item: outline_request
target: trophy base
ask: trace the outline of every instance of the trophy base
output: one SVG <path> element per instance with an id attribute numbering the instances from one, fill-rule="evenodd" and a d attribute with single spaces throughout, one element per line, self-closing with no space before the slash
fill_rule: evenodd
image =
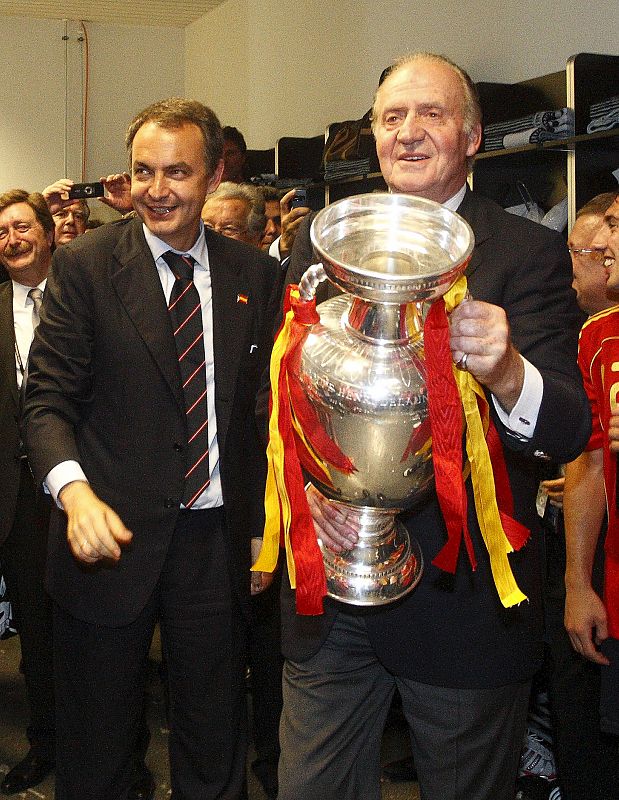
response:
<path id="1" fill-rule="evenodd" d="M 319 540 L 319 545 L 323 556 L 327 585 L 327 592 L 330 597 L 344 603 L 361 606 L 375 606 L 390 603 L 408 594 L 419 582 L 423 569 L 423 558 L 418 542 L 412 538 L 402 523 L 395 519 L 396 510 L 365 508 L 352 510 L 359 528 L 359 540 L 355 548 L 337 553 L 327 547 Z M 351 518 L 351 507 L 347 506 L 348 517 Z"/>

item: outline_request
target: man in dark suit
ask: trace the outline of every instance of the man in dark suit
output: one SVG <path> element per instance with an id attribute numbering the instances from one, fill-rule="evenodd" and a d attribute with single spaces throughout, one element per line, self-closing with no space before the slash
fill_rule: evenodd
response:
<path id="1" fill-rule="evenodd" d="M 540 535 L 534 503 L 538 484 L 536 458 L 545 455 L 560 461 L 574 457 L 585 444 L 590 421 L 575 362 L 579 316 L 572 291 L 569 255 L 559 235 L 514 216 L 466 189 L 467 169 L 481 142 L 481 114 L 475 88 L 467 74 L 443 57 L 417 53 L 388 69 L 374 101 L 373 127 L 381 170 L 390 190 L 425 197 L 458 211 L 474 229 L 476 246 L 466 273 L 471 296 L 450 314 L 450 346 L 454 362 L 471 373 L 486 390 L 492 415 L 503 445 L 517 520 L 532 531 L 530 542 L 509 560 L 518 584 L 529 600 L 513 608 L 503 608 L 495 588 L 469 485 L 467 480 L 469 526 L 477 559 L 475 572 L 461 553 L 453 576 L 431 564 L 446 540 L 446 530 L 436 497 L 402 519 L 421 544 L 426 568 L 418 586 L 403 600 L 369 610 L 327 600 L 322 617 L 303 617 L 294 613 L 294 595 L 284 578 L 282 600 L 284 667 L 284 709 L 281 729 L 280 800 L 377 800 L 379 796 L 379 753 L 382 731 L 393 693 L 398 689 L 410 728 L 422 799 L 439 800 L 513 800 L 516 774 L 524 732 L 531 678 L 541 663 L 542 639 Z M 307 492 L 317 533 L 336 552 L 357 543 L 357 531 L 314 489 Z M 312 259 L 307 237 L 308 221 L 294 247 L 288 281 L 297 281 Z"/>
<path id="2" fill-rule="evenodd" d="M 253 409 L 259 377 L 268 362 L 276 265 L 255 249 L 204 230 L 199 216 L 205 195 L 219 184 L 223 164 L 221 126 L 211 110 L 194 101 L 174 99 L 153 104 L 135 118 L 128 129 L 133 205 L 138 217 L 102 227 L 57 250 L 33 351 L 25 416 L 27 446 L 37 480 L 44 481 L 64 513 L 55 509 L 50 527 L 48 586 L 54 602 L 58 748 L 56 797 L 60 800 L 125 800 L 130 782 L 131 754 L 139 730 L 144 684 L 144 665 L 155 623 L 159 621 L 170 689 L 170 755 L 172 796 L 178 800 L 243 797 L 246 746 L 244 688 L 245 626 L 249 596 L 250 538 L 261 536 L 264 457 L 258 443 Z"/>
<path id="3" fill-rule="evenodd" d="M 0 475 L 0 560 L 13 604 L 20 638 L 23 670 L 32 720 L 27 731 L 30 748 L 25 758 L 8 772 L 0 787 L 4 794 L 20 792 L 39 783 L 54 767 L 54 713 L 51 603 L 44 589 L 44 577 L 50 504 L 41 491 L 36 489 L 21 440 L 19 416 L 23 400 L 22 388 L 34 326 L 38 318 L 33 294 L 44 290 L 51 261 L 51 250 L 54 237 L 54 223 L 42 196 L 21 190 L 13 190 L 0 195 L 0 262 L 7 270 L 10 279 L 0 285 Z"/>

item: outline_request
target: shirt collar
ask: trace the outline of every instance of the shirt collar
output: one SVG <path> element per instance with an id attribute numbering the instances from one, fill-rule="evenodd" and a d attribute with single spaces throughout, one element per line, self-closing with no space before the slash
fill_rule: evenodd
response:
<path id="1" fill-rule="evenodd" d="M 13 303 L 15 308 L 25 307 L 28 299 L 28 293 L 33 287 L 24 285 L 13 280 L 12 279 L 13 297 Z M 47 279 L 45 278 L 42 282 L 37 285 L 43 292 L 45 289 Z"/>
<path id="2" fill-rule="evenodd" d="M 466 192 L 467 184 L 465 183 L 458 192 L 442 204 L 444 206 L 449 209 L 456 212 L 464 198 Z"/>
<path id="3" fill-rule="evenodd" d="M 201 219 L 198 237 L 191 249 L 187 251 L 180 251 L 176 250 L 157 237 L 143 224 L 143 229 L 146 241 L 155 261 L 156 262 L 165 253 L 171 250 L 181 255 L 188 255 L 192 256 L 198 266 L 204 269 L 208 269 L 208 251 L 204 231 L 204 225 Z"/>

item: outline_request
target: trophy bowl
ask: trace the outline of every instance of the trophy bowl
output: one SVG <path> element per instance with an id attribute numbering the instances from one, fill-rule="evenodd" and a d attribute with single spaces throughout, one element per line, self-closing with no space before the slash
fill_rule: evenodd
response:
<path id="1" fill-rule="evenodd" d="M 433 485 L 431 438 L 426 391 L 423 340 L 423 305 L 442 296 L 466 267 L 475 242 L 471 228 L 459 215 L 432 201 L 399 194 L 365 194 L 341 200 L 319 212 L 311 225 L 311 241 L 328 279 L 345 293 L 317 306 L 321 321 L 313 325 L 303 345 L 295 376 L 324 431 L 355 467 L 349 474 L 327 466 L 329 482 L 308 476 L 316 488 L 331 502 L 344 505 L 359 529 L 359 543 L 350 550 L 336 554 L 321 542 L 329 596 L 354 605 L 379 605 L 393 601 L 413 590 L 422 573 L 422 550 L 395 515 L 422 502 Z M 311 295 L 320 276 L 312 266 L 299 285 L 302 296 Z M 303 431 L 311 443 L 312 431 Z"/>

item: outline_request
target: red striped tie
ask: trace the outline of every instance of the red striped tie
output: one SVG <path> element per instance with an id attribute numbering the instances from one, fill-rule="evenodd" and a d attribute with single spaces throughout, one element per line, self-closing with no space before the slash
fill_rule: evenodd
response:
<path id="1" fill-rule="evenodd" d="M 169 309 L 178 356 L 186 407 L 188 440 L 187 445 L 187 470 L 182 504 L 187 508 L 191 507 L 209 484 L 208 426 L 207 396 L 204 339 L 200 298 L 193 280 L 194 260 L 189 256 L 183 256 L 167 250 L 163 257 L 176 278 L 170 297 Z"/>

